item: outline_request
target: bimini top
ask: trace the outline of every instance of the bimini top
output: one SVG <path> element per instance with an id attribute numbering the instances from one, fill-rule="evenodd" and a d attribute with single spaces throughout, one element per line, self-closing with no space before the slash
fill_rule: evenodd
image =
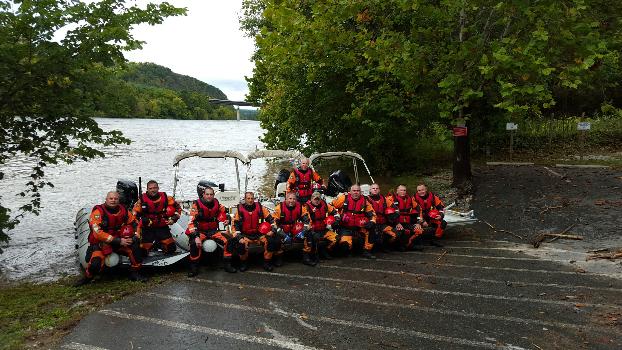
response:
<path id="1" fill-rule="evenodd" d="M 205 158 L 234 158 L 240 160 L 243 164 L 247 164 L 251 161 L 247 157 L 238 151 L 227 150 L 225 151 L 189 151 L 183 152 L 177 155 L 174 160 L 173 166 L 178 166 L 179 162 L 185 159 L 194 157 Z"/>
<path id="2" fill-rule="evenodd" d="M 261 150 L 256 150 L 248 154 L 248 160 L 251 161 L 254 159 L 267 158 L 272 158 L 293 159 L 297 159 L 299 160 L 305 157 L 303 154 L 298 151 L 292 150 L 275 150 L 259 149 Z"/>
<path id="3" fill-rule="evenodd" d="M 329 152 L 317 153 L 312 154 L 309 158 L 311 164 L 317 159 L 326 159 L 343 158 L 341 157 L 357 159 L 363 162 L 365 162 L 365 161 L 361 155 L 357 153 L 348 151 L 337 151 L 333 152 Z"/>

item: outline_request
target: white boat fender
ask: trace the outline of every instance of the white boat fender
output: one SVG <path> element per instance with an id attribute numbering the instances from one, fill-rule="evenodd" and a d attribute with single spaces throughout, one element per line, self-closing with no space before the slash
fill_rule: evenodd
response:
<path id="1" fill-rule="evenodd" d="M 118 254 L 114 252 L 113 252 L 106 256 L 104 261 L 106 266 L 111 267 L 113 267 L 119 264 L 120 258 Z"/>
<path id="2" fill-rule="evenodd" d="M 209 253 L 213 252 L 216 250 L 217 246 L 216 242 L 213 240 L 205 240 L 202 244 L 202 248 L 204 252 Z"/>

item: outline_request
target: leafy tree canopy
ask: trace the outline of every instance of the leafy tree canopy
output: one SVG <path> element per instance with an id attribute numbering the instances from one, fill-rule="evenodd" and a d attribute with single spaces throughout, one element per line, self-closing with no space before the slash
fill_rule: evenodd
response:
<path id="1" fill-rule="evenodd" d="M 544 117 L 561 108 L 577 111 L 598 109 L 602 102 L 612 100 L 619 107 L 619 94 L 622 3 L 603 0 L 528 1 L 458 0 L 433 1 L 389 0 L 340 1 L 245 0 L 242 26 L 256 41 L 254 75 L 248 79 L 250 87 L 249 100 L 262 104 L 261 117 L 263 127 L 268 130 L 263 140 L 270 147 L 301 149 L 308 152 L 335 149 L 347 149 L 361 152 L 380 169 L 405 170 L 417 157 L 411 140 L 424 138 L 428 129 L 441 125 L 445 127 L 466 122 L 472 132 L 487 132 L 485 125 L 492 119 L 515 117 Z M 457 159 L 468 159 L 468 142 L 457 148 Z"/>
<path id="2" fill-rule="evenodd" d="M 0 0 L 0 130 L 0 166 L 16 156 L 36 161 L 30 178 L 22 195 L 31 199 L 20 211 L 20 215 L 11 217 L 7 207 L 0 205 L 0 241 L 8 241 L 6 230 L 12 228 L 24 212 L 38 212 L 40 203 L 40 189 L 50 183 L 44 180 L 44 170 L 47 165 L 81 159 L 85 160 L 104 155 L 95 146 L 130 142 L 118 131 L 104 132 L 92 118 L 94 107 L 91 102 L 102 92 L 104 77 L 111 71 L 107 68 L 124 63 L 123 51 L 141 48 L 142 42 L 135 39 L 130 31 L 134 25 L 145 23 L 153 25 L 161 23 L 166 17 L 186 14 L 184 9 L 175 7 L 165 2 L 158 4 L 149 4 L 144 8 L 127 5 L 125 0 L 80 1 L 76 0 L 28 0 L 12 1 Z M 0 171 L 0 181 L 5 175 Z"/>

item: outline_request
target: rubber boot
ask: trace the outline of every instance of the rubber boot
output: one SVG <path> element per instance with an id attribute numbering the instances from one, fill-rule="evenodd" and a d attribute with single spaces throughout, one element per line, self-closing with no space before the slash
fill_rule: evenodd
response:
<path id="1" fill-rule="evenodd" d="M 273 263 L 274 267 L 279 267 L 283 266 L 283 263 L 282 254 L 278 254 L 280 255 L 275 255 L 273 261 L 274 259 Z"/>
<path id="2" fill-rule="evenodd" d="M 317 263 L 311 259 L 310 254 L 308 253 L 303 253 L 303 261 L 302 259 L 303 264 L 310 266 L 316 266 Z"/>
<path id="3" fill-rule="evenodd" d="M 363 257 L 367 259 L 376 259 L 376 255 L 375 257 L 369 250 L 363 250 L 362 254 L 362 258 Z"/>
<path id="4" fill-rule="evenodd" d="M 148 281 L 148 278 L 140 273 L 139 271 L 130 271 L 129 278 L 132 281 L 140 282 L 144 282 Z"/>
<path id="5" fill-rule="evenodd" d="M 263 264 L 264 271 L 265 270 L 269 272 L 272 272 L 274 267 L 271 260 L 265 260 Z"/>
<path id="6" fill-rule="evenodd" d="M 391 252 L 390 248 L 390 244 L 388 240 L 386 240 L 379 244 L 379 251 L 383 253 L 390 254 Z"/>
<path id="7" fill-rule="evenodd" d="M 431 239 L 429 243 L 432 246 L 441 248 L 444 247 L 442 244 L 437 241 L 433 239 Z"/>
<path id="8" fill-rule="evenodd" d="M 237 269 L 236 268 L 232 266 L 230 258 L 225 258 L 224 261 L 224 270 L 229 273 L 236 273 L 237 271 Z"/>
<path id="9" fill-rule="evenodd" d="M 79 279 L 72 285 L 75 287 L 80 287 L 87 284 L 91 283 L 93 280 L 93 278 L 89 278 L 89 277 L 84 276 Z"/>
<path id="10" fill-rule="evenodd" d="M 248 266 L 246 262 L 247 261 L 240 261 L 238 269 L 238 271 L 243 272 L 247 271 L 248 270 Z"/>
<path id="11" fill-rule="evenodd" d="M 349 257 L 350 255 L 350 249 L 349 245 L 345 242 L 343 242 L 339 244 L 339 247 L 341 252 L 344 257 Z"/>
<path id="12" fill-rule="evenodd" d="M 319 258 L 323 260 L 330 260 L 333 258 L 329 254 L 326 247 L 319 247 L 318 254 L 319 252 Z"/>

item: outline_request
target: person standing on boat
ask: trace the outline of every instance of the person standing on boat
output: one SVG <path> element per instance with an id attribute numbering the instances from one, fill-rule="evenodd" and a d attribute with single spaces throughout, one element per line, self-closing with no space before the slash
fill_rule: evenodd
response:
<path id="1" fill-rule="evenodd" d="M 323 182 L 322 178 L 313 169 L 309 167 L 310 162 L 308 158 L 303 158 L 301 161 L 300 167 L 294 168 L 290 173 L 287 185 L 287 193 L 292 192 L 296 194 L 299 202 L 303 204 L 309 200 L 314 190 L 313 187 L 313 182 L 314 182 L 322 187 Z"/>
<path id="2" fill-rule="evenodd" d="M 160 192 L 158 183 L 151 179 L 147 184 L 147 191 L 141 195 L 139 199 L 135 204 L 133 210 L 134 214 L 139 221 L 139 225 L 141 236 L 141 246 L 147 254 L 152 248 L 155 243 L 159 244 L 163 252 L 167 254 L 173 254 L 176 250 L 176 246 L 175 241 L 171 234 L 169 226 L 175 223 L 179 218 L 181 214 L 181 206 L 175 201 L 173 197 L 169 196 L 164 192 Z"/>
<path id="3" fill-rule="evenodd" d="M 85 258 L 88 262 L 84 277 L 75 284 L 78 286 L 88 283 L 99 273 L 104 269 L 106 259 L 112 252 L 130 257 L 130 279 L 134 281 L 146 281 L 147 279 L 138 272 L 142 266 L 142 253 L 140 247 L 140 239 L 135 233 L 137 224 L 134 215 L 119 203 L 119 193 L 111 190 L 107 195 L 103 204 L 97 205 L 93 208 L 89 220 L 91 231 L 88 238 L 89 244 Z"/>
<path id="4" fill-rule="evenodd" d="M 219 231 L 219 222 L 226 223 L 228 219 L 225 207 L 215 198 L 215 192 L 212 187 L 198 185 L 197 190 L 200 199 L 193 201 L 190 210 L 189 223 L 185 233 L 189 236 L 190 256 L 190 266 L 189 277 L 197 276 L 199 269 L 199 265 L 202 254 L 202 245 L 207 240 L 212 240 L 224 247 L 223 250 L 224 270 L 232 274 L 238 271 L 231 265 L 232 255 L 232 250 L 228 243 L 228 240 L 223 231 Z"/>
<path id="5" fill-rule="evenodd" d="M 300 203 L 297 199 L 295 193 L 290 192 L 286 194 L 285 201 L 276 206 L 272 215 L 274 220 L 273 226 L 278 235 L 282 237 L 285 242 L 303 243 L 303 264 L 311 266 L 316 266 L 316 261 L 311 259 L 311 254 L 314 250 L 314 244 L 309 227 L 310 220 L 307 211 L 307 207 Z M 282 251 L 275 257 L 275 261 L 281 258 Z"/>
<path id="6" fill-rule="evenodd" d="M 392 197 L 394 203 L 399 211 L 399 217 L 398 222 L 395 226 L 395 230 L 399 238 L 398 249 L 401 251 L 405 251 L 414 247 L 415 241 L 423 232 L 420 219 L 421 215 L 421 210 L 414 198 L 408 194 L 406 185 L 401 184 L 396 188 L 396 192 Z"/>
<path id="7" fill-rule="evenodd" d="M 249 244 L 255 244 L 263 246 L 264 250 L 263 254 L 264 262 L 263 266 L 266 271 L 273 271 L 273 266 L 272 262 L 274 254 L 281 251 L 281 239 L 272 230 L 272 226 L 273 218 L 267 208 L 263 207 L 260 203 L 255 201 L 254 192 L 245 192 L 244 203 L 238 204 L 236 213 L 233 220 L 232 230 L 235 230 L 235 236 L 231 239 L 231 243 L 236 245 L 240 259 L 239 271 L 244 273 L 248 268 L 247 262 L 249 251 Z"/>
<path id="8" fill-rule="evenodd" d="M 434 236 L 439 239 L 442 238 L 444 231 L 448 223 L 444 220 L 444 214 L 445 206 L 441 199 L 436 195 L 428 190 L 426 185 L 422 183 L 417 186 L 417 191 L 414 198 L 421 208 L 422 214 L 422 226 L 425 228 L 430 227 L 434 229 Z"/>
<path id="9" fill-rule="evenodd" d="M 327 252 L 332 251 L 337 241 L 337 236 L 333 226 L 338 226 L 340 220 L 340 216 L 337 210 L 331 205 L 321 198 L 320 192 L 314 192 L 311 197 L 310 201 L 305 204 L 311 224 L 311 229 L 313 241 L 312 250 L 308 252 L 314 259 L 317 264 L 318 257 L 326 260 L 333 259 Z M 319 244 L 321 242 L 326 244 Z"/>
<path id="10" fill-rule="evenodd" d="M 349 254 L 352 250 L 353 240 L 354 235 L 363 238 L 363 257 L 370 259 L 377 258 L 370 252 L 373 248 L 373 242 L 370 242 L 370 232 L 375 229 L 376 219 L 376 214 L 372 206 L 368 201 L 365 196 L 362 195 L 360 186 L 356 184 L 351 186 L 349 193 L 340 195 L 332 201 L 331 205 L 340 211 L 341 221 L 339 225 L 340 228 L 339 233 L 340 237 L 339 242 L 341 249 Z"/>
<path id="11" fill-rule="evenodd" d="M 380 193 L 380 187 L 376 182 L 370 186 L 370 194 L 367 198 L 371 204 L 376 214 L 376 225 L 373 236 L 370 240 L 379 246 L 378 248 L 385 252 L 389 252 L 388 247 L 395 243 L 397 235 L 390 223 L 396 221 L 399 216 L 397 205 L 395 205 L 391 197 L 386 197 Z"/>

